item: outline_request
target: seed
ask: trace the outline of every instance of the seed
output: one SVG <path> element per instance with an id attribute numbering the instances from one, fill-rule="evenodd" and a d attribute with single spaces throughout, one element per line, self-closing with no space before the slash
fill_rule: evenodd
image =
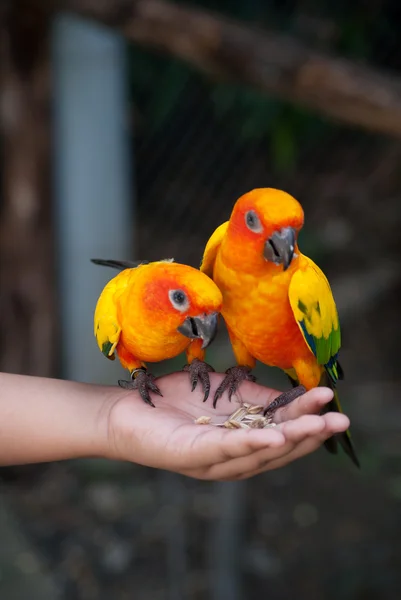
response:
<path id="1" fill-rule="evenodd" d="M 238 428 L 248 429 L 249 427 L 250 426 L 246 424 L 245 421 L 235 421 L 237 429 Z"/>
<path id="2" fill-rule="evenodd" d="M 247 421 L 253 421 L 262 419 L 265 420 L 265 419 L 262 415 L 258 414 L 248 414 L 244 419 Z"/>
<path id="3" fill-rule="evenodd" d="M 251 415 L 257 414 L 261 413 L 264 409 L 264 406 L 260 405 L 249 405 L 248 412 Z"/>
<path id="4" fill-rule="evenodd" d="M 247 409 L 242 406 L 236 410 L 230 417 L 229 420 L 236 421 L 240 421 L 247 413 Z"/>
<path id="5" fill-rule="evenodd" d="M 224 426 L 228 428 L 233 429 L 241 428 L 241 424 L 238 421 L 230 419 L 225 422 L 224 425 Z"/>
<path id="6" fill-rule="evenodd" d="M 209 416 L 201 416 L 195 420 L 195 423 L 198 424 L 210 424 L 211 420 L 211 417 Z"/>
<path id="7" fill-rule="evenodd" d="M 249 423 L 249 427 L 252 428 L 264 428 L 266 424 L 265 419 L 263 418 L 258 418 L 260 419 L 255 419 L 250 421 Z"/>

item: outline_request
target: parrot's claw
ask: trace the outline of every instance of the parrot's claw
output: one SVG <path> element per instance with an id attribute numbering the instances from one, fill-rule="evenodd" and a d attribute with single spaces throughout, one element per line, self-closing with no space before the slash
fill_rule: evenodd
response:
<path id="1" fill-rule="evenodd" d="M 217 389 L 214 396 L 213 403 L 213 407 L 216 408 L 217 401 L 223 394 L 228 389 L 228 397 L 230 401 L 233 394 L 236 393 L 241 382 L 245 380 L 255 382 L 256 378 L 251 372 L 250 368 L 246 366 L 237 366 L 229 368 L 226 372 L 226 376 L 220 385 Z"/>
<path id="2" fill-rule="evenodd" d="M 214 368 L 205 362 L 195 358 L 190 364 L 186 364 L 183 368 L 183 371 L 189 372 L 190 376 L 191 386 L 191 390 L 193 393 L 199 380 L 201 384 L 204 394 L 203 402 L 207 401 L 210 391 L 210 380 L 209 373 L 215 371 Z"/>
<path id="3" fill-rule="evenodd" d="M 264 416 L 271 417 L 278 409 L 283 407 L 293 402 L 297 398 L 302 395 L 306 393 L 306 389 L 303 385 L 299 385 L 285 392 L 280 395 L 273 401 L 266 408 L 263 413 Z"/>
<path id="4" fill-rule="evenodd" d="M 140 395 L 144 402 L 153 407 L 155 407 L 150 397 L 149 392 L 152 392 L 160 396 L 163 396 L 158 386 L 154 383 L 155 377 L 144 369 L 135 369 L 131 375 L 132 379 L 128 381 L 124 380 L 119 380 L 118 382 L 119 386 L 125 389 L 138 390 Z"/>

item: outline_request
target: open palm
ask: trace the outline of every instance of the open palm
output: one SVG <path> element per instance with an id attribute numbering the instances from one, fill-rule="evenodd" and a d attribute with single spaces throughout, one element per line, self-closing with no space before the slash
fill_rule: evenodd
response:
<path id="1" fill-rule="evenodd" d="M 214 392 L 223 378 L 221 374 L 211 373 L 211 391 L 208 402 L 202 403 L 203 395 L 201 389 L 190 392 L 188 373 L 180 372 L 162 377 L 156 381 L 164 397 L 154 397 L 156 409 L 146 405 L 140 398 L 137 392 L 121 390 L 121 395 L 110 410 L 108 424 L 111 457 L 178 472 L 201 479 L 220 480 L 244 479 L 267 470 L 279 468 L 317 449 L 326 439 L 339 432 L 345 431 L 349 426 L 349 419 L 343 414 L 333 413 L 317 416 L 321 409 L 332 397 L 332 392 L 326 388 L 316 388 L 308 392 L 286 407 L 278 410 L 273 418 L 278 427 L 263 429 L 239 429 L 233 430 L 195 423 L 195 419 L 203 415 L 212 417 L 213 422 L 224 421 L 238 406 L 235 401 L 229 402 L 225 395 L 220 400 L 216 409 L 211 405 Z M 250 403 L 267 405 L 282 392 L 245 381 L 241 386 L 241 399 Z"/>

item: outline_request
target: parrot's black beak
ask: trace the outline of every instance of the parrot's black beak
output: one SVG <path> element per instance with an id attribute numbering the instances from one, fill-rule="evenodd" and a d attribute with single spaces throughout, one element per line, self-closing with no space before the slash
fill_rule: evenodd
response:
<path id="1" fill-rule="evenodd" d="M 214 339 L 217 333 L 218 317 L 218 313 L 212 313 L 210 314 L 205 314 L 194 317 L 187 317 L 181 326 L 179 326 L 177 330 L 185 336 L 191 339 L 203 339 L 202 349 L 205 349 Z"/>
<path id="2" fill-rule="evenodd" d="M 294 254 L 296 235 L 295 230 L 291 227 L 286 227 L 274 233 L 266 242 L 264 248 L 264 257 L 265 259 L 278 265 L 283 265 L 283 271 L 287 270 L 293 258 Z"/>

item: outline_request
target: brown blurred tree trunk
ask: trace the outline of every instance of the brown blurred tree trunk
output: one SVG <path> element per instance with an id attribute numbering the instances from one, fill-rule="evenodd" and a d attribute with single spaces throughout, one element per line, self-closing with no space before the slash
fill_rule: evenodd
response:
<path id="1" fill-rule="evenodd" d="M 43 11 L 41 0 L 11 0 L 0 5 L 0 115 L 2 162 L 0 206 L 0 370 L 50 376 L 55 373 L 55 294 L 54 257 L 50 197 L 50 120 L 49 15 Z"/>

